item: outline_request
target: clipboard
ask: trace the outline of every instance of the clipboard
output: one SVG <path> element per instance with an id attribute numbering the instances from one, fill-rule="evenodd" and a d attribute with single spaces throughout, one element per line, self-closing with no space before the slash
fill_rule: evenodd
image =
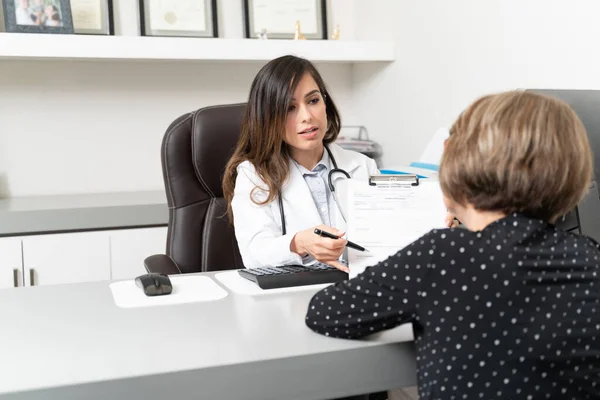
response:
<path id="1" fill-rule="evenodd" d="M 419 186 L 419 177 L 415 174 L 386 174 L 384 175 L 370 175 L 368 182 L 370 186 L 379 186 L 377 185 L 386 186 L 393 186 L 402 185 Z"/>
<path id="2" fill-rule="evenodd" d="M 415 174 L 372 175 L 366 180 L 350 179 L 347 194 L 348 215 L 347 226 L 347 239 L 359 244 L 366 248 L 369 252 L 359 252 L 351 249 L 347 250 L 351 278 L 362 272 L 368 267 L 386 259 L 433 229 L 443 229 L 447 211 L 443 199 L 443 195 L 437 179 L 421 179 Z"/>

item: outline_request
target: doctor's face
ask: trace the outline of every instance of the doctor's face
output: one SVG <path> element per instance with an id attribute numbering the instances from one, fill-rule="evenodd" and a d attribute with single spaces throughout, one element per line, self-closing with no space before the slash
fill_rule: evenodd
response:
<path id="1" fill-rule="evenodd" d="M 325 103 L 317 84 L 310 74 L 306 73 L 299 82 L 293 95 L 292 101 L 287 111 L 286 128 L 284 140 L 294 151 L 314 151 L 323 147 L 323 139 L 327 130 L 327 119 Z"/>

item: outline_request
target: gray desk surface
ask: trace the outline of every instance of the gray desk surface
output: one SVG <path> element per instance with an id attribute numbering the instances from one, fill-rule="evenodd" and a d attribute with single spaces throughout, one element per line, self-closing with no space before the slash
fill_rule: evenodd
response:
<path id="1" fill-rule="evenodd" d="M 147 308 L 121 309 L 115 305 L 107 281 L 92 283 L 34 287 L 0 290 L 0 398 L 5 399 L 205 399 L 322 399 L 415 385 L 415 361 L 409 326 L 404 326 L 367 340 L 357 341 L 328 338 L 312 332 L 304 325 L 304 316 L 312 291 L 253 297 L 231 293 L 226 298 L 216 301 Z"/>
<path id="2" fill-rule="evenodd" d="M 168 211 L 165 191 L 146 191 L 142 192 L 107 193 L 27 197 L 0 199 L 0 236 L 12 236 L 26 234 L 120 228 L 167 225 L 168 221 Z"/>

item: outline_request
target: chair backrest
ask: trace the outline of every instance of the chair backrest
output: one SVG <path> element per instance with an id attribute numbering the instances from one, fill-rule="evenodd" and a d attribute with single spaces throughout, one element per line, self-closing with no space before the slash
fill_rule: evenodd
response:
<path id="1" fill-rule="evenodd" d="M 245 104 L 233 104 L 202 108 L 194 112 L 180 116 L 168 128 L 162 141 L 162 166 L 169 210 L 169 221 L 166 254 L 172 258 L 183 273 L 187 273 L 242 268 L 243 266 L 233 228 L 226 215 L 226 206 L 223 196 L 221 181 L 226 164 L 232 154 L 239 137 Z"/>

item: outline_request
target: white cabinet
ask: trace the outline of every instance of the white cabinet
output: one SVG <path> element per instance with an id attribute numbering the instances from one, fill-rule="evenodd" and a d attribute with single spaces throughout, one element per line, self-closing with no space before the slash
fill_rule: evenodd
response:
<path id="1" fill-rule="evenodd" d="M 105 231 L 89 232 L 27 236 L 22 238 L 23 258 L 23 263 L 26 285 L 43 285 L 106 280 L 110 280 L 110 251 L 109 234 Z"/>
<path id="2" fill-rule="evenodd" d="M 128 229 L 106 231 L 53 234 L 0 238 L 0 288 L 83 282 L 131 279 L 146 273 L 143 262 L 146 257 L 155 254 L 164 254 L 166 249 L 167 227 Z"/>
<path id="3" fill-rule="evenodd" d="M 167 227 L 156 227 L 158 228 L 127 229 L 110 232 L 110 261 L 112 276 L 113 280 L 131 279 L 146 273 L 143 263 L 144 259 L 149 256 L 155 254 L 164 254 L 166 249 L 167 231 Z"/>
<path id="4" fill-rule="evenodd" d="M 0 238 L 0 288 L 7 288 L 23 286 L 23 278 L 22 257 L 21 240 L 17 238 Z"/>

